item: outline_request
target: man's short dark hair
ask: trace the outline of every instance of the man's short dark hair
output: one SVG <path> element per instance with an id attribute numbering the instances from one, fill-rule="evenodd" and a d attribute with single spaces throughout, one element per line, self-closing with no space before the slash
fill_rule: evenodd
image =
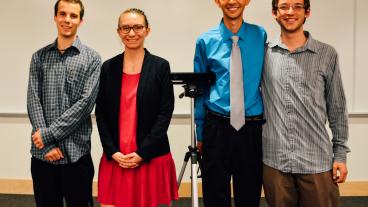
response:
<path id="1" fill-rule="evenodd" d="M 276 12 L 278 8 L 278 4 L 279 0 L 272 0 L 272 8 L 273 12 Z M 304 6 L 306 11 L 310 9 L 310 0 L 304 0 Z"/>
<path id="2" fill-rule="evenodd" d="M 54 15 L 57 16 L 58 8 L 60 2 L 62 1 L 70 3 L 79 4 L 81 9 L 80 12 L 80 18 L 82 21 L 84 14 L 84 8 L 83 4 L 81 0 L 59 0 L 55 3 L 54 10 Z"/>

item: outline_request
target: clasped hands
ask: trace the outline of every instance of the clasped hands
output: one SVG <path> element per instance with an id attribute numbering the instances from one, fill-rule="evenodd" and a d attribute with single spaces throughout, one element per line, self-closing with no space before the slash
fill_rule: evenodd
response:
<path id="1" fill-rule="evenodd" d="M 139 166 L 139 165 L 143 160 L 138 154 L 134 152 L 129 154 L 127 154 L 125 155 L 120 152 L 117 152 L 113 154 L 112 157 L 119 165 L 120 167 L 125 168 L 135 168 Z"/>
<path id="2" fill-rule="evenodd" d="M 52 149 L 47 153 L 46 152 L 45 159 L 50 162 L 51 162 L 59 160 L 64 158 L 63 154 L 59 147 L 56 147 Z M 41 134 L 40 129 L 37 129 L 35 133 L 32 134 L 32 140 L 37 149 L 42 150 L 40 149 L 44 148 L 44 145 Z"/>

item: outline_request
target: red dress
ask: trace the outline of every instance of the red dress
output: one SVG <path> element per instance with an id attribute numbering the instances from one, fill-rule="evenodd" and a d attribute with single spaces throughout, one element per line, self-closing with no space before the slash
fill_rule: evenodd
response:
<path id="1" fill-rule="evenodd" d="M 116 207 L 156 207 L 161 204 L 168 205 L 174 200 L 178 199 L 177 185 L 175 167 L 171 152 L 153 159 L 148 163 L 140 163 L 139 167 L 131 169 L 126 169 L 119 166 L 115 160 L 108 161 L 103 153 L 99 167 L 98 186 L 98 201 L 103 204 L 108 205 L 113 205 Z M 137 117 L 136 102 L 136 95 L 140 74 L 128 74 L 124 73 L 122 80 L 122 88 L 121 93 L 119 121 L 120 139 L 120 151 L 124 154 L 135 152 L 137 148 L 136 143 Z"/>

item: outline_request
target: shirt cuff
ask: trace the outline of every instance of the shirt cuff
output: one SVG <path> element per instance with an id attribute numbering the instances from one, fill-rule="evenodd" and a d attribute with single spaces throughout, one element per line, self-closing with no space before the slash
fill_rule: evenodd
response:
<path id="1" fill-rule="evenodd" d="M 196 129 L 196 140 L 198 141 L 202 141 L 203 135 L 203 127 L 201 127 L 197 126 Z"/>
<path id="2" fill-rule="evenodd" d="M 50 129 L 46 128 L 41 128 L 40 131 L 42 139 L 44 145 L 47 145 L 51 143 L 54 143 L 55 140 L 53 135 Z"/>
<path id="3" fill-rule="evenodd" d="M 347 153 L 334 153 L 334 157 L 333 161 L 336 162 L 342 163 L 346 163 L 347 157 Z"/>
<path id="4" fill-rule="evenodd" d="M 341 145 L 335 144 L 333 147 L 333 151 L 334 159 L 333 157 L 334 162 L 339 162 L 346 163 L 347 157 L 347 153 L 351 151 L 350 150 L 345 144 Z"/>

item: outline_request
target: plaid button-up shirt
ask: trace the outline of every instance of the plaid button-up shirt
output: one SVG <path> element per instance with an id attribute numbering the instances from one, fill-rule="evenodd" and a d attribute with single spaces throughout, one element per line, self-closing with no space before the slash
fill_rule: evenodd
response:
<path id="1" fill-rule="evenodd" d="M 264 114 L 267 121 L 263 128 L 263 161 L 266 165 L 287 173 L 311 174 L 325 172 L 331 170 L 333 161 L 346 162 L 346 156 L 350 150 L 347 145 L 348 137 L 348 120 L 346 102 L 342 82 L 337 52 L 333 47 L 314 39 L 307 31 L 308 40 L 305 45 L 294 52 L 290 52 L 282 42 L 280 38 L 268 45 L 265 57 L 265 64 L 263 73 L 262 92 L 264 100 Z M 325 126 L 328 120 L 332 135 L 331 139 Z"/>
<path id="2" fill-rule="evenodd" d="M 98 87 L 101 64 L 101 59 L 98 53 L 84 45 L 77 38 L 72 45 L 62 55 L 57 48 L 57 41 L 37 51 L 32 57 L 30 69 L 27 98 L 27 108 L 30 121 L 32 125 L 32 134 L 39 128 L 45 147 L 40 150 L 36 148 L 32 141 L 31 152 L 32 156 L 39 159 L 44 160 L 45 155 L 53 148 L 59 147 L 64 155 L 64 158 L 52 163 L 59 164 L 74 163 L 82 156 L 90 153 L 91 147 L 91 140 L 92 124 L 90 114 L 93 108 L 98 91 Z"/>

